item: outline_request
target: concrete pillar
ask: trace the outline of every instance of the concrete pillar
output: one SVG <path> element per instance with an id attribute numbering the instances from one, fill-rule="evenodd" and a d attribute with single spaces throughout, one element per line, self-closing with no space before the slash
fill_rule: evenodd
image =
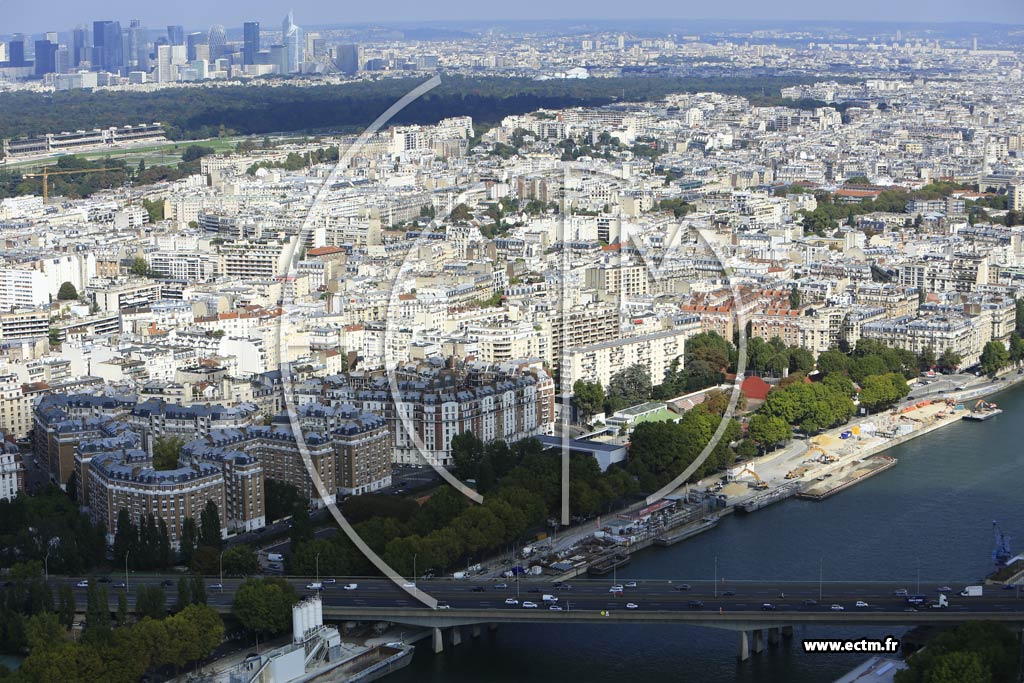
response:
<path id="1" fill-rule="evenodd" d="M 782 637 L 787 640 L 793 638 L 793 625 L 787 625 L 782 627 L 781 632 Z"/>
<path id="2" fill-rule="evenodd" d="M 739 644 L 738 657 L 739 661 L 746 661 L 750 657 L 748 635 L 746 631 L 739 631 Z"/>
<path id="3" fill-rule="evenodd" d="M 753 653 L 761 653 L 764 649 L 764 633 L 762 629 L 757 629 L 753 631 Z"/>
<path id="4" fill-rule="evenodd" d="M 779 644 L 780 640 L 780 631 L 779 627 L 773 627 L 768 629 L 768 641 L 769 645 L 775 646 Z"/>
<path id="5" fill-rule="evenodd" d="M 462 642 L 461 631 L 460 627 L 456 626 L 451 628 L 451 638 L 453 646 L 459 646 Z"/>
<path id="6" fill-rule="evenodd" d="M 471 637 L 476 638 L 480 637 L 481 633 L 481 629 L 480 624 L 473 624 L 471 628 Z"/>
<path id="7" fill-rule="evenodd" d="M 498 624 L 493 622 L 488 624 L 488 630 L 491 632 L 497 631 L 498 628 Z"/>
<path id="8" fill-rule="evenodd" d="M 442 653 L 444 648 L 443 643 L 443 635 L 440 628 L 434 627 L 432 630 L 432 640 L 433 652 L 436 654 Z"/>

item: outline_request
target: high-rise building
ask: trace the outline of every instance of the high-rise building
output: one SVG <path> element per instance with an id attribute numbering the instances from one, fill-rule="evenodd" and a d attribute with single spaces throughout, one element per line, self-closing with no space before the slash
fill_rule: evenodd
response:
<path id="1" fill-rule="evenodd" d="M 91 45 L 89 34 L 85 26 L 79 25 L 72 31 L 71 64 L 76 67 L 84 61 L 90 61 L 90 56 L 89 49 Z"/>
<path id="2" fill-rule="evenodd" d="M 213 25 L 210 30 L 208 36 L 209 54 L 210 60 L 215 60 L 227 53 L 227 49 L 226 32 L 224 26 L 220 25 Z"/>
<path id="3" fill-rule="evenodd" d="M 93 25 L 93 67 L 113 72 L 118 71 L 124 64 L 124 60 L 121 25 L 116 21 L 95 21 Z"/>
<path id="4" fill-rule="evenodd" d="M 168 25 L 167 28 L 168 41 L 170 45 L 185 45 L 185 35 L 183 26 L 179 25 Z"/>
<path id="5" fill-rule="evenodd" d="M 344 44 L 337 47 L 336 65 L 344 74 L 354 74 L 358 72 L 361 67 L 361 50 L 360 46 L 353 44 Z"/>
<path id="6" fill-rule="evenodd" d="M 255 64 L 257 55 L 260 51 L 260 22 L 245 22 L 243 29 L 244 36 L 243 57 L 243 64 L 248 65 Z"/>
<path id="7" fill-rule="evenodd" d="M 197 48 L 198 46 L 207 44 L 207 34 L 200 32 L 192 32 L 186 37 L 187 53 L 187 59 L 190 61 L 197 59 Z"/>
<path id="8" fill-rule="evenodd" d="M 126 66 L 132 69 L 148 68 L 148 48 L 147 44 L 146 31 L 142 26 L 139 20 L 135 19 L 130 22 L 130 26 L 126 34 L 127 38 L 126 45 L 125 58 Z"/>
<path id="9" fill-rule="evenodd" d="M 159 45 L 156 49 L 155 80 L 159 83 L 165 83 L 173 81 L 172 60 L 172 45 Z"/>
<path id="10" fill-rule="evenodd" d="M 296 73 L 301 71 L 303 46 L 302 35 L 301 28 L 294 24 L 293 16 L 293 12 L 290 10 L 282 23 L 282 42 L 284 46 L 285 55 L 283 73 Z"/>
<path id="11" fill-rule="evenodd" d="M 14 34 L 8 44 L 8 54 L 7 61 L 13 67 L 26 66 L 24 42 L 25 39 L 23 34 Z"/>
<path id="12" fill-rule="evenodd" d="M 37 40 L 35 43 L 35 75 L 40 76 L 50 73 L 56 73 L 56 54 L 58 45 L 47 40 Z"/>

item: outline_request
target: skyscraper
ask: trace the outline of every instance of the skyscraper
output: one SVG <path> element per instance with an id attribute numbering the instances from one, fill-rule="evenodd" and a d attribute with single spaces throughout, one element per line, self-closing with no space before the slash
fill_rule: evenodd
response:
<path id="1" fill-rule="evenodd" d="M 85 26 L 79 25 L 72 32 L 72 42 L 70 58 L 72 66 L 77 67 L 81 62 L 90 60 L 89 48 L 91 44 L 89 38 L 89 33 Z"/>
<path id="2" fill-rule="evenodd" d="M 37 40 L 35 43 L 34 73 L 38 76 L 56 72 L 56 54 L 58 45 L 47 40 Z"/>
<path id="3" fill-rule="evenodd" d="M 216 60 L 225 54 L 227 50 L 226 32 L 224 26 L 220 25 L 213 25 L 209 31 L 208 40 L 210 60 Z"/>
<path id="4" fill-rule="evenodd" d="M 107 70 L 113 72 L 118 71 L 124 64 L 121 25 L 116 21 L 95 21 L 93 27 L 93 67 Z"/>
<path id="5" fill-rule="evenodd" d="M 243 64 L 248 65 L 255 64 L 257 56 L 261 49 L 260 42 L 260 22 L 245 22 L 243 27 L 244 31 Z"/>
<path id="6" fill-rule="evenodd" d="M 343 73 L 351 75 L 359 71 L 361 64 L 360 53 L 361 51 L 359 46 L 354 44 L 344 44 L 337 47 L 336 62 L 337 66 Z"/>
<path id="7" fill-rule="evenodd" d="M 24 42 L 25 38 L 23 34 L 18 33 L 12 35 L 12 39 L 8 43 L 8 63 L 13 67 L 26 66 Z"/>
<path id="8" fill-rule="evenodd" d="M 168 44 L 173 45 L 185 45 L 185 35 L 183 26 L 179 25 L 167 25 Z"/>
<path id="9" fill-rule="evenodd" d="M 200 32 L 194 32 L 186 35 L 187 59 L 190 61 L 197 59 L 197 46 L 207 44 L 208 34 Z"/>
<path id="10" fill-rule="evenodd" d="M 302 32 L 300 28 L 294 24 L 293 15 L 293 11 L 289 11 L 282 24 L 282 42 L 284 46 L 285 55 L 283 73 L 295 73 L 301 71 L 303 45 L 302 38 Z"/>

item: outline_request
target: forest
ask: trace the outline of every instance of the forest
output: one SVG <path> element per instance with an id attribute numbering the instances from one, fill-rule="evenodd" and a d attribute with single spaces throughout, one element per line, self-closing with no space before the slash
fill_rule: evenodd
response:
<path id="1" fill-rule="evenodd" d="M 196 139 L 228 134 L 248 135 L 298 131 L 311 132 L 363 128 L 423 80 L 404 78 L 312 87 L 250 84 L 184 89 L 163 89 L 150 92 L 68 91 L 52 93 L 15 92 L 0 95 L 0 129 L 5 137 L 13 138 L 52 132 L 153 122 L 163 122 L 171 139 Z M 689 77 L 645 77 L 576 79 L 539 81 L 525 78 L 469 77 L 445 76 L 440 85 L 396 115 L 392 123 L 432 123 L 446 117 L 468 115 L 478 122 L 497 122 L 505 116 L 545 108 L 604 105 L 615 102 L 655 100 L 671 93 L 709 91 L 742 96 L 778 98 L 781 88 L 814 80 L 800 77 L 736 77 L 724 79 Z"/>

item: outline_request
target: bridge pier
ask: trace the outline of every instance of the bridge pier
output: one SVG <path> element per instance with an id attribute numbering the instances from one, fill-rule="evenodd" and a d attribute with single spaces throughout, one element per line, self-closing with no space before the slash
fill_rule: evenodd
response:
<path id="1" fill-rule="evenodd" d="M 792 639 L 794 634 L 792 625 L 786 625 L 781 628 L 781 632 L 782 638 L 787 639 L 787 640 Z"/>
<path id="2" fill-rule="evenodd" d="M 437 627 L 432 627 L 432 644 L 433 652 L 436 654 L 443 652 L 444 647 L 442 630 Z"/>
<path id="3" fill-rule="evenodd" d="M 481 629 L 480 624 L 473 624 L 471 627 L 471 638 L 479 638 L 481 634 Z"/>
<path id="4" fill-rule="evenodd" d="M 739 642 L 738 657 L 739 661 L 746 661 L 750 657 L 748 635 L 746 631 L 739 631 Z"/>
<path id="5" fill-rule="evenodd" d="M 761 653 L 764 649 L 764 631 L 761 629 L 755 629 L 753 632 L 753 653 Z"/>
<path id="6" fill-rule="evenodd" d="M 455 646 L 461 645 L 462 641 L 461 628 L 457 626 L 451 627 L 451 637 L 452 645 Z"/>
<path id="7" fill-rule="evenodd" d="M 780 631 L 779 627 L 773 627 L 768 629 L 768 641 L 769 645 L 773 646 L 777 646 L 780 641 Z"/>

